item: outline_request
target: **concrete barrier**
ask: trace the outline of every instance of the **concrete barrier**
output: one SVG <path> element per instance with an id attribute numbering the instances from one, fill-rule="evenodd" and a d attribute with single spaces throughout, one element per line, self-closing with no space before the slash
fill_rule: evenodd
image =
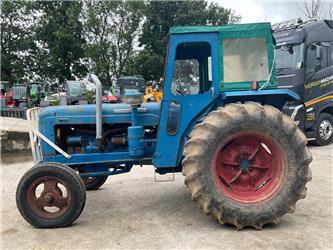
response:
<path id="1" fill-rule="evenodd" d="M 4 153 L 15 152 L 19 152 L 26 151 L 31 149 L 30 144 L 28 129 L 28 125 L 26 120 L 14 118 L 4 117 L 0 117 L 1 131 L 1 152 Z"/>

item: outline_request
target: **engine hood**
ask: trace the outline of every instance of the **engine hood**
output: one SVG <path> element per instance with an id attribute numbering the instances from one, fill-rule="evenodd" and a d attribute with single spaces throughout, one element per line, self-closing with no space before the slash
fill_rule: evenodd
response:
<path id="1" fill-rule="evenodd" d="M 59 124 L 95 124 L 96 120 L 96 105 L 74 105 L 70 106 L 65 106 L 49 107 L 43 108 L 39 115 L 39 121 L 41 125 L 47 122 Z M 129 105 L 122 103 L 118 104 L 102 104 L 102 117 L 103 123 L 131 123 L 131 108 Z M 138 109 L 138 121 L 139 125 L 158 125 L 159 120 L 160 108 L 160 103 L 143 103 Z"/>

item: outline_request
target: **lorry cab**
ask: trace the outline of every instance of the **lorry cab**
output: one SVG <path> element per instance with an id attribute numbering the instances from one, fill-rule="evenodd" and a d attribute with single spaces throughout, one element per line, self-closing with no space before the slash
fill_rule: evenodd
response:
<path id="1" fill-rule="evenodd" d="M 312 20 L 305 22 L 299 20 L 280 23 L 273 26 L 274 33 L 273 34 L 276 41 L 276 63 L 277 79 L 279 83 L 279 87 L 290 89 L 297 93 L 300 97 L 300 101 L 288 103 L 285 107 L 284 111 L 294 119 L 302 130 L 307 134 L 308 138 L 318 145 L 325 145 L 332 142 L 333 134 L 333 20 Z"/>

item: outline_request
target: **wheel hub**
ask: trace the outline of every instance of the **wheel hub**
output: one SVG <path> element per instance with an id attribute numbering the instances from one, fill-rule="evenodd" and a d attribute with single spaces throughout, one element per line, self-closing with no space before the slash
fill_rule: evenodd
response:
<path id="1" fill-rule="evenodd" d="M 242 160 L 242 161 L 239 166 L 240 166 L 242 170 L 242 174 L 246 174 L 248 169 L 249 165 L 247 160 Z"/>
<path id="2" fill-rule="evenodd" d="M 281 147 L 277 142 L 262 133 L 251 131 L 238 133 L 217 148 L 213 162 L 214 175 L 218 187 L 221 192 L 237 202 L 246 203 L 256 203 L 268 199 L 277 192 L 283 181 L 285 173 L 285 156 Z"/>
<path id="3" fill-rule="evenodd" d="M 35 180 L 30 186 L 27 193 L 27 198 L 28 204 L 33 212 L 37 215 L 45 219 L 56 219 L 62 216 L 67 212 L 70 207 L 71 201 L 71 194 L 70 190 L 66 184 L 60 179 L 56 177 L 52 176 L 45 176 Z M 40 195 L 37 195 L 37 189 L 43 185 Z M 64 189 L 64 193 L 59 187 L 58 184 L 62 185 Z"/>
<path id="4" fill-rule="evenodd" d="M 54 201 L 53 195 L 51 193 L 47 193 L 44 195 L 44 199 L 47 204 L 51 205 Z"/>
<path id="5" fill-rule="evenodd" d="M 319 127 L 319 131 L 320 137 L 324 140 L 328 140 L 332 135 L 333 131 L 333 127 L 329 120 L 323 120 L 320 125 Z"/>

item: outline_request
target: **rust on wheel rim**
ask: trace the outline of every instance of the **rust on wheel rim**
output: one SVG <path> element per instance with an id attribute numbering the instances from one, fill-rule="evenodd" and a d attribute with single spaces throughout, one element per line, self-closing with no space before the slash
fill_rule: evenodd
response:
<path id="1" fill-rule="evenodd" d="M 30 186 L 27 193 L 27 202 L 33 213 L 45 219 L 56 219 L 64 215 L 69 209 L 71 204 L 72 198 L 71 193 L 66 183 L 59 178 L 52 176 L 44 176 L 35 180 Z M 37 195 L 37 188 L 43 184 L 43 189 L 39 195 Z M 58 184 L 61 184 L 66 190 L 66 197 L 64 190 L 61 189 Z"/>
<path id="2" fill-rule="evenodd" d="M 214 177 L 218 187 L 221 192 L 233 200 L 245 204 L 261 202 L 270 198 L 275 195 L 282 185 L 285 176 L 286 168 L 286 164 L 285 155 L 281 146 L 273 139 L 262 133 L 254 131 L 246 131 L 237 133 L 220 146 L 216 150 L 212 164 Z"/>

